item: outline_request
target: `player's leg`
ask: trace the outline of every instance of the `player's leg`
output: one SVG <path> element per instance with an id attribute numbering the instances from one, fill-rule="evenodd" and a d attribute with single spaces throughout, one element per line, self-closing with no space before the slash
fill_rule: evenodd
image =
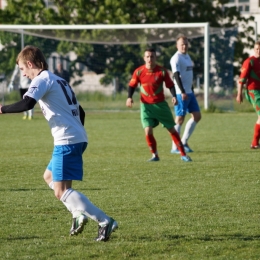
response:
<path id="1" fill-rule="evenodd" d="M 181 135 L 181 128 L 183 123 L 185 119 L 186 111 L 187 108 L 185 107 L 187 106 L 186 102 L 182 100 L 182 98 L 181 94 L 178 94 L 177 96 L 178 104 L 174 106 L 175 122 L 175 128 L 179 135 Z M 175 154 L 176 152 L 178 155 L 179 151 L 177 147 L 174 142 L 173 140 L 172 142 L 172 146 L 171 153 Z"/>
<path id="2" fill-rule="evenodd" d="M 97 241 L 104 241 L 108 239 L 112 231 L 114 231 L 117 227 L 117 222 L 105 214 L 102 210 L 97 207 L 83 194 L 73 189 L 72 188 L 72 180 L 82 180 L 83 174 L 83 165 L 82 154 L 86 147 L 86 143 L 78 143 L 80 144 L 55 146 L 52 159 L 52 177 L 54 184 L 54 189 L 55 195 L 59 200 L 63 202 L 65 206 L 69 209 L 72 214 L 73 220 L 72 227 L 70 231 L 70 235 L 76 235 L 82 232 L 87 221 L 87 217 L 88 217 L 99 223 L 99 231 L 101 227 L 105 227 L 106 234 L 104 238 Z M 103 234 L 99 234 L 98 237 L 99 237 Z"/>
<path id="3" fill-rule="evenodd" d="M 32 109 L 28 111 L 28 118 L 29 120 L 33 119 L 33 115 L 34 109 Z"/>
<path id="4" fill-rule="evenodd" d="M 185 161 L 191 161 L 191 159 L 187 156 L 186 155 L 184 148 L 179 135 L 174 126 L 175 126 L 175 123 L 173 118 L 172 113 L 166 101 L 164 101 L 159 103 L 158 103 L 156 107 L 157 107 L 156 114 L 158 121 L 167 129 L 170 134 L 172 140 L 175 144 L 181 155 L 181 159 Z"/>
<path id="5" fill-rule="evenodd" d="M 188 144 L 188 140 L 194 131 L 197 124 L 201 119 L 201 114 L 200 109 L 195 96 L 194 93 L 192 93 L 188 94 L 189 98 L 188 97 L 189 102 L 187 108 L 189 113 L 191 113 L 191 117 L 187 122 L 185 126 L 185 129 L 181 140 L 185 148 L 185 151 L 188 152 L 193 152 L 191 148 L 190 148 Z"/>
<path id="6" fill-rule="evenodd" d="M 245 92 L 248 101 L 252 104 L 256 112 L 258 117 L 256 122 L 254 128 L 253 138 L 251 144 L 251 149 L 258 149 L 260 148 L 259 144 L 260 132 L 260 91 L 254 90 L 250 90 Z"/>
<path id="7" fill-rule="evenodd" d="M 258 149 L 260 148 L 259 144 L 260 134 L 260 117 L 258 114 L 258 118 L 256 123 L 254 127 L 254 132 L 252 141 L 251 145 L 251 149 Z"/>
<path id="8" fill-rule="evenodd" d="M 144 129 L 146 140 L 146 141 L 151 153 L 152 153 L 152 158 L 147 161 L 152 162 L 154 162 L 159 161 L 159 157 L 157 149 L 157 143 L 155 138 L 153 134 L 153 128 L 157 126 L 159 123 L 157 119 L 156 120 L 156 115 L 154 109 L 154 105 L 152 104 L 144 104 L 142 102 L 140 106 L 141 110 L 141 122 Z"/>
<path id="9" fill-rule="evenodd" d="M 154 137 L 153 132 L 153 128 L 151 127 L 146 127 L 144 128 L 146 139 L 147 144 L 152 154 L 152 158 L 147 161 L 153 162 L 154 161 L 159 161 L 159 158 L 157 150 L 157 146 L 156 139 Z"/>

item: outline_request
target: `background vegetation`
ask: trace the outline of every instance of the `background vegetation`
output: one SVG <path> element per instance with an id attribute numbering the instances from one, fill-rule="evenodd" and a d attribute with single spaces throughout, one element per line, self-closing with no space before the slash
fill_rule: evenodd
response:
<path id="1" fill-rule="evenodd" d="M 234 59 L 238 67 L 231 67 L 226 71 L 222 70 L 223 65 L 219 65 L 218 70 L 219 76 L 235 71 L 235 75 L 237 75 L 242 61 L 249 55 L 243 52 L 245 47 L 251 48 L 253 44 L 254 29 L 250 26 L 248 22 L 253 20 L 253 17 L 243 18 L 235 7 L 231 8 L 223 7 L 229 0 L 216 0 L 218 1 L 204 0 L 183 1 L 175 0 L 153 0 L 147 1 L 125 0 L 56 0 L 50 1 L 55 8 L 47 8 L 43 0 L 28 1 L 14 0 L 7 0 L 8 5 L 4 10 L 0 10 L 0 24 L 72 24 L 133 24 L 178 23 L 192 23 L 209 22 L 211 27 L 225 28 L 236 27 L 240 23 L 244 25 L 244 30 L 235 35 L 236 40 Z M 49 50 L 50 45 L 59 52 L 65 54 L 69 51 L 74 50 L 77 55 L 77 59 L 69 65 L 71 74 L 80 74 L 80 71 L 76 68 L 75 63 L 79 62 L 98 74 L 105 73 L 105 77 L 101 79 L 103 84 L 110 84 L 115 77 L 120 77 L 124 85 L 135 68 L 143 63 L 142 57 L 144 48 L 142 45 L 136 46 L 121 46 L 99 45 L 77 44 L 70 42 L 65 42 L 59 43 L 56 41 L 48 39 L 37 40 L 37 45 L 33 37 L 26 37 L 26 44 L 35 44 L 42 49 L 44 53 L 47 57 L 53 49 Z M 0 61 L 0 74 L 9 75 L 13 68 L 15 63 L 15 59 L 20 49 L 20 34 L 11 40 L 9 36 L 1 34 L 1 42 L 4 46 L 4 51 L 1 52 Z M 194 41 L 192 49 L 190 53 L 195 63 L 194 72 L 203 75 L 203 47 L 201 43 Z M 169 58 L 176 50 L 173 42 L 167 44 L 157 43 L 156 48 L 159 52 L 163 49 L 165 54 L 160 58 L 160 64 L 169 66 Z M 226 61 L 228 60 L 224 53 L 228 44 L 225 42 L 220 43 L 216 37 L 210 40 L 217 45 L 217 55 Z M 92 32 L 83 33 L 85 37 L 90 37 Z"/>

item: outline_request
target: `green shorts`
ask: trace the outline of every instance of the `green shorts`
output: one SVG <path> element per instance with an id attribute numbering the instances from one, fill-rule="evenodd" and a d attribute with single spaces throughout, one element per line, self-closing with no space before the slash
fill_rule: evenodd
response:
<path id="1" fill-rule="evenodd" d="M 245 94 L 246 98 L 253 106 L 258 116 L 259 114 L 260 116 L 260 90 L 246 90 Z"/>
<path id="2" fill-rule="evenodd" d="M 154 127 L 158 126 L 160 122 L 164 128 L 165 126 L 168 130 L 169 129 L 175 126 L 175 124 L 171 110 L 169 107 L 168 103 L 165 101 L 154 104 L 148 104 L 140 103 L 141 113 L 141 121 L 143 128 L 148 127 Z"/>

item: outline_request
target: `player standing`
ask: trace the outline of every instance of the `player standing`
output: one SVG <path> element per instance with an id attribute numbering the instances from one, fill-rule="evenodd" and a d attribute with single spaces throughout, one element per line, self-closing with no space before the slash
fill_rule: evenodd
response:
<path id="1" fill-rule="evenodd" d="M 68 83 L 63 79 L 48 71 L 48 65 L 41 51 L 37 47 L 31 46 L 26 46 L 19 54 L 16 61 L 24 77 L 30 78 L 32 81 L 28 90 L 25 94 L 23 100 L 13 104 L 4 106 L 0 106 L 0 113 L 13 113 L 22 112 L 33 108 L 38 101 L 45 118 L 49 124 L 54 140 L 54 148 L 51 161 L 44 173 L 44 179 L 50 188 L 54 189 L 55 196 L 62 202 L 72 214 L 73 220 L 70 232 L 71 236 L 76 235 L 82 232 L 87 221 L 88 217 L 97 222 L 99 226 L 96 241 L 107 241 L 112 233 L 118 226 L 116 221 L 112 218 L 108 216 L 100 209 L 90 202 L 88 198 L 83 194 L 71 188 L 73 180 L 82 180 L 83 174 L 83 164 L 82 155 L 86 148 L 88 143 L 87 134 L 84 127 L 84 121 L 85 115 L 84 111 L 78 103 L 74 93 Z"/>
<path id="2" fill-rule="evenodd" d="M 171 136 L 173 142 L 175 143 L 179 150 L 181 155 L 181 159 L 186 162 L 191 161 L 190 157 L 186 155 L 184 148 L 179 136 L 174 127 L 175 124 L 173 118 L 171 111 L 165 99 L 163 88 L 163 83 L 165 81 L 166 87 L 170 89 L 172 96 L 172 102 L 176 105 L 176 96 L 174 84 L 169 75 L 166 69 L 156 64 L 156 54 L 154 49 L 149 48 L 144 51 L 144 58 L 145 64 L 137 68 L 134 72 L 130 81 L 128 91 L 128 97 L 126 103 L 126 107 L 132 107 L 133 100 L 132 97 L 137 86 L 140 84 L 141 104 L 141 119 L 145 134 L 147 143 L 152 154 L 152 158 L 148 160 L 150 162 L 159 161 L 159 157 L 157 149 L 157 144 L 153 134 L 153 128 L 157 126 L 160 122 L 167 129 Z"/>
<path id="3" fill-rule="evenodd" d="M 193 152 L 188 144 L 188 140 L 192 134 L 198 122 L 200 121 L 201 117 L 200 109 L 195 96 L 192 89 L 193 75 L 193 63 L 188 53 L 188 40 L 186 36 L 181 35 L 176 39 L 177 47 L 177 51 L 172 57 L 170 61 L 171 66 L 174 77 L 174 81 L 176 88 L 176 92 L 177 96 L 178 104 L 174 106 L 175 114 L 175 128 L 179 135 L 181 131 L 181 127 L 184 122 L 185 118 L 187 112 L 191 114 L 191 118 L 187 121 L 183 135 L 181 140 L 184 146 L 186 152 Z M 179 153 L 174 142 L 173 141 L 171 153 Z"/>
<path id="4" fill-rule="evenodd" d="M 244 84 L 246 89 L 245 94 L 246 98 L 253 106 L 257 114 L 257 120 L 255 124 L 253 137 L 251 145 L 251 149 L 260 149 L 259 143 L 260 135 L 260 41 L 256 41 L 254 45 L 254 55 L 246 59 L 243 63 L 239 80 L 238 85 L 238 90 L 236 100 L 239 104 L 243 102 L 243 97 L 242 92 Z"/>

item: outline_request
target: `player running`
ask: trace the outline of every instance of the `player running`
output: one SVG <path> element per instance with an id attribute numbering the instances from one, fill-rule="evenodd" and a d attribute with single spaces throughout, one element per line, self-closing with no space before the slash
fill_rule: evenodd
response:
<path id="1" fill-rule="evenodd" d="M 141 120 L 144 130 L 148 146 L 152 154 L 152 158 L 147 161 L 152 162 L 160 161 L 157 149 L 157 144 L 153 134 L 153 128 L 157 126 L 160 123 L 167 129 L 171 136 L 173 142 L 175 143 L 179 150 L 181 155 L 181 160 L 187 162 L 192 161 L 190 157 L 186 155 L 184 148 L 179 136 L 174 127 L 175 124 L 173 118 L 171 111 L 165 99 L 163 88 L 163 82 L 165 82 L 167 88 L 169 88 L 172 95 L 172 100 L 173 104 L 177 103 L 174 84 L 169 75 L 166 69 L 156 64 L 156 54 L 154 49 L 149 48 L 144 51 L 144 58 L 145 64 L 137 68 L 134 72 L 130 81 L 128 91 L 128 97 L 126 103 L 126 107 L 132 107 L 133 100 L 132 97 L 137 86 L 140 84 L 141 103 Z"/>
<path id="2" fill-rule="evenodd" d="M 51 189 L 53 189 L 56 197 L 63 203 L 72 214 L 73 219 L 70 234 L 72 236 L 77 235 L 82 232 L 89 217 L 98 223 L 98 235 L 95 241 L 107 241 L 112 233 L 118 226 L 117 222 L 112 218 L 108 216 L 100 209 L 90 202 L 88 198 L 83 194 L 73 189 L 72 188 L 72 181 L 77 180 L 81 181 L 83 177 L 83 164 L 82 155 L 86 148 L 88 143 L 88 138 L 84 126 L 85 112 L 78 103 L 73 91 L 67 82 L 58 76 L 48 71 L 48 65 L 41 51 L 37 47 L 31 46 L 26 46 L 19 54 L 16 61 L 20 69 L 24 76 L 31 79 L 32 81 L 28 90 L 24 95 L 23 100 L 13 104 L 4 106 L 0 106 L 0 113 L 14 113 L 26 111 L 32 109 L 38 101 L 45 118 L 49 124 L 54 141 L 54 148 L 51 160 L 44 173 L 44 179 Z"/>
<path id="3" fill-rule="evenodd" d="M 254 132 L 252 141 L 251 145 L 251 149 L 260 149 L 259 143 L 260 135 L 260 41 L 256 41 L 254 45 L 254 55 L 246 59 L 243 63 L 240 76 L 238 83 L 238 90 L 236 100 L 239 104 L 243 102 L 243 98 L 242 91 L 245 84 L 245 94 L 246 98 L 253 106 L 257 114 L 257 120 L 254 128 Z"/>

